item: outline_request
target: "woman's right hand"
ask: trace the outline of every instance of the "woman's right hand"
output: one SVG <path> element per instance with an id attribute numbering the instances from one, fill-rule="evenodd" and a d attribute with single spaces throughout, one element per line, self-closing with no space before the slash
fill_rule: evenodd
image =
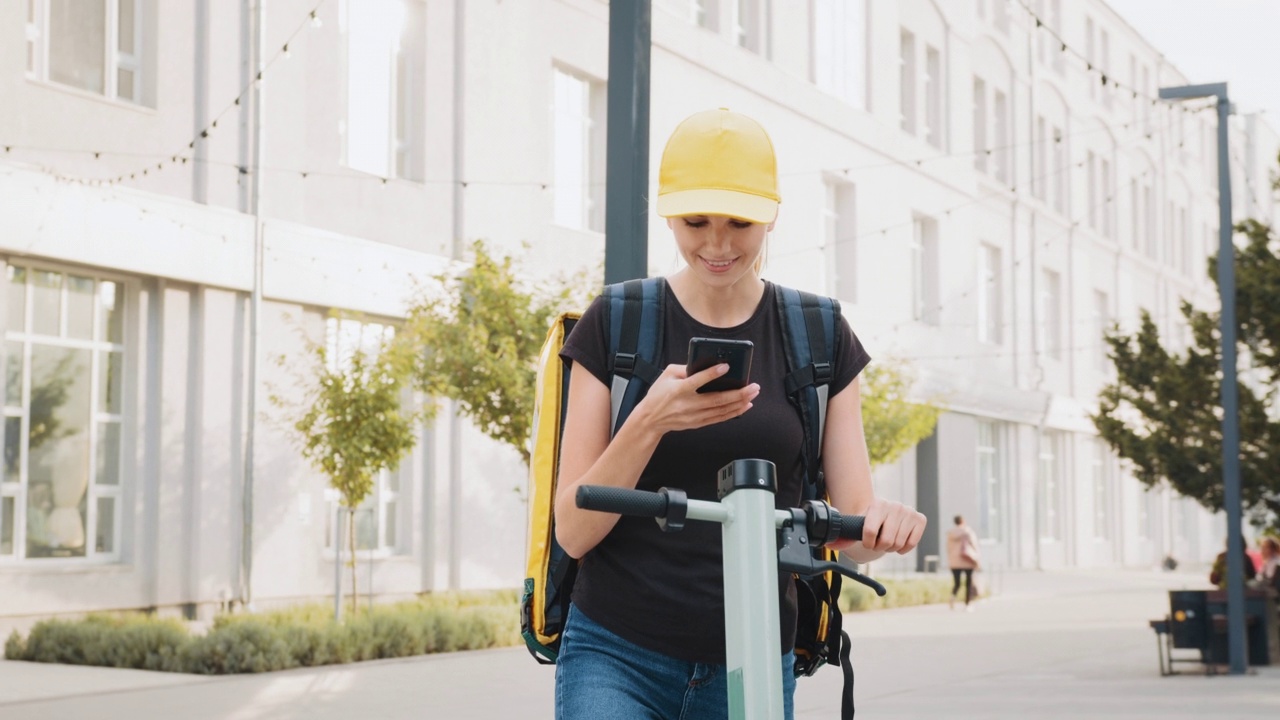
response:
<path id="1" fill-rule="evenodd" d="M 740 389 L 698 394 L 697 388 L 727 373 L 730 365 L 721 363 L 689 376 L 685 365 L 669 364 L 650 389 L 636 410 L 654 430 L 660 433 L 699 428 L 725 421 L 741 415 L 752 407 L 752 402 L 760 392 L 759 384 L 752 383 Z"/>

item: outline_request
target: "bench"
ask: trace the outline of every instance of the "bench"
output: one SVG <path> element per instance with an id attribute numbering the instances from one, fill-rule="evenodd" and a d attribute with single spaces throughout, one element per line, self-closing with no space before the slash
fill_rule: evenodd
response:
<path id="1" fill-rule="evenodd" d="M 1161 676 L 1179 674 L 1174 668 L 1174 663 L 1197 663 L 1203 665 L 1205 674 L 1216 674 L 1218 665 L 1228 664 L 1225 591 L 1193 590 L 1170 590 L 1170 613 L 1165 618 L 1149 621 L 1149 625 L 1156 635 Z M 1275 598 L 1266 590 L 1250 589 L 1246 591 L 1245 606 L 1247 657 L 1250 665 L 1269 665 L 1274 657 L 1280 662 L 1280 635 L 1277 630 Z M 1197 650 L 1199 657 L 1176 657 L 1174 650 Z"/>

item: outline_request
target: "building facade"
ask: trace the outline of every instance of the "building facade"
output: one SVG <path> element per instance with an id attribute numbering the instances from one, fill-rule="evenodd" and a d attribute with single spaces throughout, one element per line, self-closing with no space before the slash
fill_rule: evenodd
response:
<path id="1" fill-rule="evenodd" d="M 392 332 L 417 284 L 461 262 L 474 238 L 523 256 L 529 277 L 603 263 L 608 4 L 599 0 L 281 0 L 266 3 L 261 64 L 253 56 L 257 6 L 204 0 L 25 0 L 0 6 L 0 232 L 5 278 L 5 473 L 0 486 L 0 616 L 12 620 L 104 609 L 163 608 L 200 616 L 246 595 L 261 605 L 317 598 L 333 591 L 336 499 L 288 439 L 288 414 L 268 398 L 295 399 L 307 338 L 341 353 Z M 684 116 L 711 107 L 733 107 L 761 120 L 777 144 L 784 205 L 768 248 L 767 278 L 835 296 L 874 358 L 913 367 L 920 395 L 946 408 L 934 436 L 875 475 L 878 493 L 919 506 L 932 522 L 918 553 L 882 562 L 885 570 L 923 568 L 956 513 L 977 527 L 991 568 L 1151 567 L 1168 554 L 1189 562 L 1211 559 L 1224 540 L 1223 520 L 1166 491 L 1143 489 L 1098 439 L 1087 416 L 1110 373 L 1100 335 L 1109 322 L 1131 329 L 1145 308 L 1176 347 L 1190 342 L 1177 303 L 1216 304 L 1204 258 L 1217 247 L 1216 116 L 1197 102 L 1174 107 L 1154 100 L 1158 88 L 1188 81 L 1102 1 L 653 0 L 651 186 L 665 138 Z M 384 478 L 357 517 L 363 586 L 382 598 L 453 588 L 514 587 L 522 580 L 525 506 L 512 488 L 525 482 L 519 455 L 482 436 L 444 403 L 408 461 Z M 1231 121 L 1235 217 L 1277 218 L 1268 176 L 1280 141 L 1256 114 Z M 679 262 L 664 222 L 649 222 L 650 273 L 672 272 Z M 245 487 L 252 476 L 251 533 L 245 533 Z M 254 287 L 263 297 L 254 333 Z M 253 569 L 244 578 L 246 538 Z"/>

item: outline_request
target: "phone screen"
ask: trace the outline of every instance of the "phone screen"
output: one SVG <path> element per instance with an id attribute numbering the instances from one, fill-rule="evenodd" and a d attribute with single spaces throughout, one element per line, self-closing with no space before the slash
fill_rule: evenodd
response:
<path id="1" fill-rule="evenodd" d="M 730 340 L 695 337 L 690 340 L 687 367 L 687 375 L 692 375 L 718 364 L 725 363 L 729 364 L 729 372 L 705 384 L 698 389 L 698 393 L 715 392 L 742 388 L 748 384 L 753 350 L 753 342 L 744 340 Z"/>

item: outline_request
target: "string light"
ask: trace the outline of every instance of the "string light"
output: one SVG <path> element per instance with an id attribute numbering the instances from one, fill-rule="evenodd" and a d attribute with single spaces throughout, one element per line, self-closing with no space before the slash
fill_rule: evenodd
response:
<path id="1" fill-rule="evenodd" d="M 290 45 L 305 28 L 319 28 L 321 24 L 319 10 L 330 0 L 319 0 L 307 16 L 286 39 L 277 55 L 267 62 L 263 70 L 256 73 L 254 82 L 263 82 L 263 73 L 282 57 L 287 59 L 291 56 Z M 233 109 L 242 105 L 242 100 L 252 88 L 253 83 L 249 84 L 220 112 L 212 120 L 209 124 L 187 143 L 187 149 L 194 149 L 198 141 L 208 139 L 212 130 L 217 129 L 219 119 Z M 127 179 L 136 180 L 139 170 L 113 178 L 88 180 L 69 177 L 45 170 L 50 174 L 65 181 L 83 184 L 95 182 L 110 185 L 122 183 Z M 169 163 L 174 165 L 185 164 L 188 158 L 179 154 L 160 155 L 170 158 Z M 166 162 L 160 162 L 155 170 L 162 171 Z M 13 146 L 5 146 L 5 152 L 9 153 Z M 149 168 L 139 171 L 144 175 L 148 174 Z"/>

